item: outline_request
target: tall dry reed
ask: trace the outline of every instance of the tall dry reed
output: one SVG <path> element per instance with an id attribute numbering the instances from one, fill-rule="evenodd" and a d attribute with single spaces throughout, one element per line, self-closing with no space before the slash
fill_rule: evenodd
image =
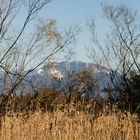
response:
<path id="1" fill-rule="evenodd" d="M 1 118 L 0 134 L 0 140 L 139 140 L 140 138 L 140 124 L 139 124 L 136 116 L 134 115 L 130 115 L 129 113 L 125 115 L 121 113 L 104 115 L 105 114 L 100 114 L 100 116 L 96 117 L 92 114 L 88 114 L 83 112 L 75 112 L 74 114 L 65 112 L 62 112 L 58 110 L 52 113 L 42 113 L 41 111 L 37 111 L 32 114 L 26 114 L 24 115 L 23 113 L 13 114 L 10 116 L 6 116 Z"/>

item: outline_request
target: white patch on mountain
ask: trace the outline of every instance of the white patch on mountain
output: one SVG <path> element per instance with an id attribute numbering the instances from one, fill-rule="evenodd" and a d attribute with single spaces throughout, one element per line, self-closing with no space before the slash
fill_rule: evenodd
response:
<path id="1" fill-rule="evenodd" d="M 39 75 L 44 71 L 41 69 L 39 69 L 35 72 Z"/>
<path id="2" fill-rule="evenodd" d="M 51 69 L 50 70 L 50 74 L 51 74 L 53 78 L 58 79 L 64 78 L 63 77 L 62 73 L 54 68 L 53 68 Z"/>

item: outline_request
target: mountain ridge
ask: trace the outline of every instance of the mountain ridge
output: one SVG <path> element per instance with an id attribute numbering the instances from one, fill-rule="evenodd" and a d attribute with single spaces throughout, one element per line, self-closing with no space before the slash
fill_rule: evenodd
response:
<path id="1" fill-rule="evenodd" d="M 104 94 L 104 89 L 110 87 L 114 86 L 113 85 L 111 81 L 110 76 L 111 70 L 100 65 L 99 64 L 87 63 L 79 61 L 75 61 L 71 62 L 65 62 L 57 63 L 49 64 L 49 66 L 45 66 L 39 69 L 36 69 L 34 72 L 34 74 L 29 74 L 26 78 L 26 80 L 31 80 L 34 85 L 34 87 L 38 87 L 38 86 L 43 88 L 44 87 L 53 87 L 58 88 L 58 86 L 60 90 L 60 88 L 64 88 L 68 82 L 68 73 L 72 73 L 71 74 L 75 72 L 79 72 L 85 70 L 89 70 L 91 69 L 96 78 L 99 79 L 98 85 L 99 89 L 98 93 L 99 92 L 103 98 L 106 97 L 105 92 Z"/>

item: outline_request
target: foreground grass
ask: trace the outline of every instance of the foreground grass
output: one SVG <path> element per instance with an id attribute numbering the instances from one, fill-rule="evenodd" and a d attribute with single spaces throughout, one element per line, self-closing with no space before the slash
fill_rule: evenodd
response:
<path id="1" fill-rule="evenodd" d="M 52 113 L 43 113 L 39 111 L 37 111 L 32 114 L 24 115 L 23 113 L 19 114 L 14 114 L 11 116 L 6 116 L 1 118 L 0 140 L 139 140 L 140 138 L 140 124 L 136 121 L 138 121 L 136 116 L 134 114 L 133 116 L 129 114 L 125 115 L 121 113 L 108 114 L 108 115 L 101 114 L 97 117 L 98 116 L 95 117 L 92 113 L 92 115 L 81 112 L 69 113 L 58 111 L 56 111 Z"/>

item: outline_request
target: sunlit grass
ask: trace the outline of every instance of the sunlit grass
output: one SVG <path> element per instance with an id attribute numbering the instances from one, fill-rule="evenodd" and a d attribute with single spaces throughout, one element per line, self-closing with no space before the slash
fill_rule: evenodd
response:
<path id="1" fill-rule="evenodd" d="M 130 115 L 129 113 L 125 115 L 121 113 L 114 114 L 116 113 L 108 114 L 109 115 L 100 114 L 100 116 L 96 117 L 92 114 L 88 114 L 83 112 L 75 112 L 74 114 L 65 112 L 62 112 L 58 110 L 52 113 L 42 113 L 41 111 L 37 111 L 32 114 L 26 114 L 20 113 L 13 114 L 10 116 L 6 116 L 1 118 L 1 122 L 0 137 L 1 140 L 134 140 L 139 140 L 140 138 L 140 125 L 137 121 L 137 116 L 135 115 Z"/>

